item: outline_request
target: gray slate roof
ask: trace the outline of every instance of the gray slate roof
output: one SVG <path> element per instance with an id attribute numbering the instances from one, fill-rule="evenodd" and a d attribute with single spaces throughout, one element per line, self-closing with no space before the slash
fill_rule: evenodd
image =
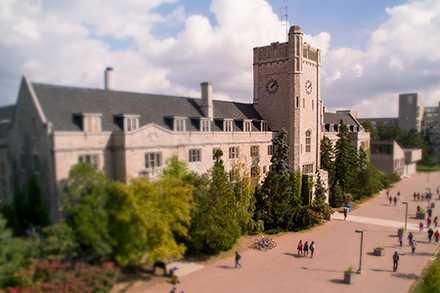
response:
<path id="1" fill-rule="evenodd" d="M 32 83 L 35 93 L 48 120 L 52 122 L 55 130 L 68 131 L 80 131 L 80 125 L 74 116 L 83 113 L 102 113 L 102 131 L 112 131 L 121 129 L 115 120 L 117 115 L 124 114 L 133 114 L 140 115 L 140 126 L 153 122 L 164 127 L 171 128 L 169 117 L 174 116 L 190 117 L 203 117 L 200 107 L 201 99 L 153 94 L 136 93 L 110 90 L 82 88 Z M 213 100 L 214 118 L 227 118 L 239 120 L 246 119 L 261 120 L 262 118 L 251 104 Z M 213 123 L 214 130 L 218 130 L 217 123 Z M 194 127 L 193 123 L 187 123 L 191 129 Z"/>
<path id="2" fill-rule="evenodd" d="M 339 112 L 335 113 L 325 112 L 324 115 L 324 123 L 327 124 L 339 124 L 341 120 L 342 120 L 344 124 L 349 125 L 357 126 L 358 124 L 358 122 L 350 115 L 346 112 Z"/>

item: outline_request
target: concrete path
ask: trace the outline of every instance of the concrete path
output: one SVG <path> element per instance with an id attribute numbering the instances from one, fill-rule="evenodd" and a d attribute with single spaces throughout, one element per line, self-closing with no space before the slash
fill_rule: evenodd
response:
<path id="1" fill-rule="evenodd" d="M 428 187 L 434 190 L 440 183 L 440 173 L 430 174 L 418 174 L 399 182 L 391 191 L 392 196 L 401 191 L 400 201 L 397 206 L 389 206 L 384 192 L 377 197 L 363 204 L 350 215 L 348 221 L 336 219 L 309 231 L 285 234 L 276 238 L 277 248 L 265 252 L 249 249 L 242 252 L 242 269 L 233 269 L 234 261 L 232 256 L 209 264 L 203 268 L 182 277 L 177 292 L 194 293 L 199 292 L 203 293 L 238 292 L 242 293 L 271 292 L 354 292 L 358 293 L 367 292 L 381 293 L 408 292 L 409 288 L 420 275 L 427 262 L 433 257 L 438 245 L 427 242 L 426 230 L 420 233 L 416 227 L 415 238 L 418 242 L 416 254 L 411 255 L 407 242 L 402 249 L 398 245 L 396 230 L 404 223 L 405 207 L 400 202 L 409 201 L 409 226 L 412 231 L 419 223 L 415 218 L 416 205 L 426 207 L 428 202 L 416 202 L 412 200 L 413 191 L 422 192 Z M 360 235 L 355 229 L 363 229 L 364 236 L 363 274 L 354 276 L 353 285 L 342 284 L 343 271 L 350 265 L 357 271 L 359 260 Z M 297 257 L 296 252 L 296 245 L 300 239 L 316 242 L 315 258 Z M 140 286 L 130 292 L 164 293 L 169 291 L 172 285 L 163 282 L 159 284 Z M 392 254 L 397 250 L 401 256 L 398 272 L 392 273 Z M 381 257 L 373 256 L 371 252 L 378 246 L 384 247 L 385 256 Z M 433 214 L 440 216 L 440 201 L 435 200 L 437 206 Z"/>
<path id="2" fill-rule="evenodd" d="M 396 229 L 403 228 L 405 224 L 404 222 L 398 221 L 387 220 L 374 218 L 365 217 L 352 215 L 348 215 L 346 221 L 357 223 L 362 223 L 381 226 L 387 227 L 391 227 Z M 419 229 L 419 225 L 415 223 L 407 223 L 407 230 L 412 231 L 418 231 Z M 331 216 L 332 220 L 343 220 L 344 222 L 344 217 L 342 213 L 335 213 Z"/>

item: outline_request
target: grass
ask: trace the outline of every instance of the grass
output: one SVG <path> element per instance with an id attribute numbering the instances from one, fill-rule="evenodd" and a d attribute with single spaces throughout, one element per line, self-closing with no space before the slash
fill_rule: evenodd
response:
<path id="1" fill-rule="evenodd" d="M 436 293 L 440 292 L 440 287 L 438 286 L 440 279 L 439 271 L 440 267 L 440 255 L 437 255 L 436 259 L 427 266 L 424 270 L 421 277 L 418 281 L 413 284 L 409 291 L 411 293 Z M 425 286 L 424 282 L 429 282 L 429 286 Z"/>
<path id="2" fill-rule="evenodd" d="M 440 171 L 440 165 L 429 165 L 417 164 L 417 171 L 420 172 L 433 172 Z"/>

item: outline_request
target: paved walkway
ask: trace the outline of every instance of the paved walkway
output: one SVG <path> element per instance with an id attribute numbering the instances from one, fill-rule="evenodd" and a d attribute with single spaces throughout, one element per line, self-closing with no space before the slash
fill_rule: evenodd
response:
<path id="1" fill-rule="evenodd" d="M 249 249 L 242 252 L 242 269 L 233 269 L 233 256 L 208 265 L 181 278 L 178 291 L 182 290 L 186 293 L 205 292 L 213 293 L 228 292 L 252 293 L 259 292 L 375 292 L 407 292 L 412 284 L 420 275 L 425 265 L 432 257 L 437 248 L 436 244 L 427 242 L 426 231 L 414 233 L 418 244 L 416 254 L 411 256 L 406 240 L 403 248 L 399 248 L 396 233 L 397 228 L 403 226 L 405 207 L 399 202 L 397 206 L 389 206 L 384 192 L 377 197 L 365 203 L 349 215 L 348 221 L 336 219 L 309 231 L 286 234 L 276 238 L 278 245 L 275 249 L 265 252 Z M 440 184 L 440 173 L 430 174 L 418 174 L 400 182 L 390 191 L 393 196 L 400 190 L 401 194 L 400 201 L 409 201 L 409 229 L 414 230 L 418 223 L 414 216 L 417 204 L 426 208 L 427 202 L 416 202 L 412 200 L 413 191 L 422 192 L 427 187 L 434 189 Z M 363 274 L 354 276 L 353 285 L 342 284 L 343 271 L 350 265 L 355 271 L 358 267 L 360 235 L 354 232 L 357 228 L 364 230 Z M 316 242 L 316 250 L 314 259 L 296 256 L 296 246 L 300 239 Z M 169 292 L 171 284 L 161 283 L 130 291 L 153 293 Z M 396 250 L 401 254 L 398 272 L 392 273 L 392 255 Z M 377 245 L 385 248 L 385 256 L 379 258 L 370 254 Z M 434 215 L 440 215 L 440 201 L 436 201 L 437 207 L 434 211 Z"/>

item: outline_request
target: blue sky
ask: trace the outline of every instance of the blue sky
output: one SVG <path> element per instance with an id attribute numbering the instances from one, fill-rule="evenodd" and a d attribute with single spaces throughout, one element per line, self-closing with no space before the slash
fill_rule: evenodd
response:
<path id="1" fill-rule="evenodd" d="M 283 0 L 211 0 L 207 1 L 181 0 L 39 0 L 8 0 L 0 3 L 0 105 L 9 104 L 15 101 L 21 76 L 25 75 L 32 81 L 88 87 L 102 87 L 102 71 L 107 66 L 114 66 L 113 81 L 115 89 L 131 91 L 170 94 L 198 97 L 200 82 L 208 80 L 213 84 L 215 98 L 246 102 L 252 102 L 252 48 L 285 39 L 280 18 Z M 351 109 L 365 116 L 395 116 L 397 112 L 397 97 L 400 92 L 419 92 L 423 105 L 435 105 L 440 99 L 440 33 L 440 0 L 435 0 L 289 0 L 289 24 L 299 24 L 305 32 L 307 41 L 320 48 L 323 62 L 321 70 L 321 91 L 324 104 L 330 109 Z"/>

